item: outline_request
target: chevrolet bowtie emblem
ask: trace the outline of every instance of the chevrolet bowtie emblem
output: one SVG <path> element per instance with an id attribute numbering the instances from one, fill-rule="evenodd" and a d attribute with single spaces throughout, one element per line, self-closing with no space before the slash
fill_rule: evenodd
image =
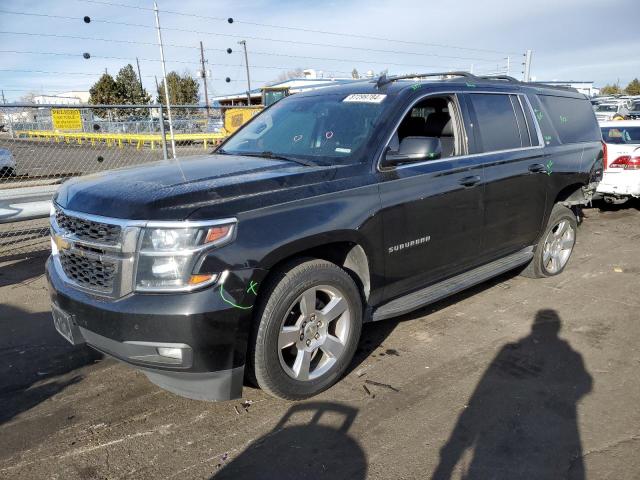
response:
<path id="1" fill-rule="evenodd" d="M 63 238 L 57 235 L 53 235 L 53 239 L 56 246 L 57 246 L 58 250 L 62 250 L 70 248 L 70 243 Z"/>

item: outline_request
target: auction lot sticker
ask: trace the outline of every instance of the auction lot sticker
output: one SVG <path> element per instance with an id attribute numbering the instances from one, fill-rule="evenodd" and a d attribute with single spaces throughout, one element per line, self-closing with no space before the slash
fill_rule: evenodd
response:
<path id="1" fill-rule="evenodd" d="M 350 94 L 342 101 L 344 102 L 367 103 L 374 103 L 378 104 L 382 102 L 386 98 L 386 94 Z"/>
<path id="2" fill-rule="evenodd" d="M 82 130 L 82 123 L 81 114 L 79 109 L 51 109 L 52 122 L 54 129 L 61 130 Z"/>

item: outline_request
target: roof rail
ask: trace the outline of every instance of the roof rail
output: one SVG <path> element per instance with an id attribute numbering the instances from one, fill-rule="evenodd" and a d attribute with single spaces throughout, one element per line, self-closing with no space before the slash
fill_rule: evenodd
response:
<path id="1" fill-rule="evenodd" d="M 454 76 L 470 78 L 479 78 L 474 75 L 468 72 L 462 71 L 452 71 L 448 72 L 429 73 L 415 74 L 411 74 L 387 77 L 386 74 L 383 74 L 374 81 L 377 87 L 380 87 L 389 83 L 399 80 L 418 78 L 435 77 Z"/>
<path id="2" fill-rule="evenodd" d="M 511 76 L 505 75 L 488 75 L 486 76 L 481 76 L 478 78 L 489 80 L 502 80 L 515 83 L 520 83 L 520 81 L 515 78 Z"/>

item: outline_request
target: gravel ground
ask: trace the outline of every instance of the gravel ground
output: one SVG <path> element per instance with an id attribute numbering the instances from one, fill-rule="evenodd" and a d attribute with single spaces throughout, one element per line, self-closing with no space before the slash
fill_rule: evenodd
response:
<path id="1" fill-rule="evenodd" d="M 0 403 L 0 477 L 69 479 L 118 478 L 280 478 L 420 479 L 425 478 L 640 479 L 640 352 L 637 347 L 640 340 L 640 203 L 611 210 L 589 209 L 579 233 L 577 247 L 566 271 L 555 279 L 531 280 L 511 273 L 403 318 L 365 326 L 361 346 L 348 375 L 332 389 L 307 402 L 288 402 L 274 399 L 251 387 L 245 388 L 243 400 L 215 403 L 185 400 L 151 385 L 142 374 L 82 347 L 71 347 L 53 331 L 43 273 L 43 257 L 17 258 L 0 263 Z"/>

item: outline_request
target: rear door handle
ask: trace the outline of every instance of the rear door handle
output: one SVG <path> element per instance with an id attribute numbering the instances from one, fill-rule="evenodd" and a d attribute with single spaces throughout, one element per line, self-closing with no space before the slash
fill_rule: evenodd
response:
<path id="1" fill-rule="evenodd" d="M 466 176 L 468 177 L 464 177 L 459 180 L 459 184 L 460 184 L 466 187 L 471 187 L 477 184 L 482 180 L 479 176 Z"/>
<path id="2" fill-rule="evenodd" d="M 534 173 L 538 173 L 546 171 L 546 167 L 542 164 L 537 163 L 535 164 L 530 164 L 528 168 L 529 172 Z"/>

